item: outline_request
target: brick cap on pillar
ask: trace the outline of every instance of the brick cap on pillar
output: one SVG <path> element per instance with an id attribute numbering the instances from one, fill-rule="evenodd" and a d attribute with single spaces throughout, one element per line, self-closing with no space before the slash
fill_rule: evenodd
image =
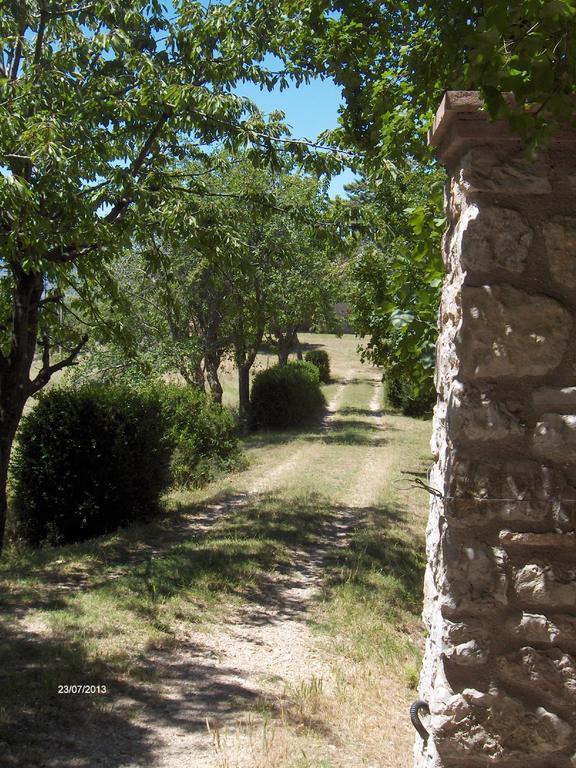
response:
<path id="1" fill-rule="evenodd" d="M 487 112 L 483 110 L 484 103 L 478 91 L 447 91 L 441 102 L 428 135 L 428 143 L 437 148 L 437 153 L 442 162 L 449 164 L 472 146 L 497 143 L 522 145 L 521 139 L 509 129 L 505 120 L 492 120 Z M 576 130 L 564 129 L 557 132 L 553 141 L 576 142 Z M 504 98 L 512 107 L 517 103 L 512 93 L 504 93 Z"/>
<path id="2" fill-rule="evenodd" d="M 491 121 L 488 113 L 483 110 L 484 103 L 478 91 L 447 91 L 444 95 L 428 134 L 428 143 L 437 148 L 437 153 L 443 162 L 448 163 L 471 145 L 498 142 L 512 142 L 521 143 L 519 138 L 511 133 L 504 121 Z M 504 94 L 509 104 L 513 105 L 515 101 L 512 94 Z"/>

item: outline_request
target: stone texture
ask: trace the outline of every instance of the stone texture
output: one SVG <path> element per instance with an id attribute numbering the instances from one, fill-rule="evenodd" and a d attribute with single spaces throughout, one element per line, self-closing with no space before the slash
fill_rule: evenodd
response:
<path id="1" fill-rule="evenodd" d="M 441 302 L 435 379 L 438 393 L 432 443 L 435 462 L 429 477 L 433 489 L 427 531 L 424 621 L 427 637 L 418 696 L 429 702 L 429 740 L 415 743 L 415 768 L 576 768 L 576 647 L 576 352 L 573 341 L 576 306 L 576 175 L 576 131 L 561 133 L 538 158 L 530 157 L 503 124 L 490 122 L 478 110 L 478 95 L 459 92 L 446 97 L 431 138 L 450 170 L 446 202 L 448 225 L 442 244 L 446 273 Z"/>
<path id="2" fill-rule="evenodd" d="M 559 286 L 571 289 L 576 289 L 576 217 L 555 217 L 544 225 L 543 230 L 547 253 L 549 269 L 554 282 Z"/>
<path id="3" fill-rule="evenodd" d="M 560 752 L 570 744 L 572 732 L 569 724 L 553 712 L 539 705 L 526 706 L 519 700 L 498 689 L 488 692 L 466 688 L 462 693 L 454 695 L 441 715 L 432 716 L 432 724 L 435 734 L 436 747 L 440 756 L 449 760 L 480 757 L 484 760 L 476 765 L 497 765 L 513 759 L 522 760 L 536 756 L 550 757 Z"/>
<path id="4" fill-rule="evenodd" d="M 537 650 L 531 647 L 523 647 L 518 651 L 505 657 L 500 657 L 498 661 L 499 677 L 503 683 L 510 687 L 533 695 L 541 703 L 556 708 L 576 708 L 576 668 L 573 657 L 559 649 Z"/>
<path id="5" fill-rule="evenodd" d="M 467 194 L 482 192 L 512 193 L 518 195 L 545 195 L 551 191 L 550 176 L 550 167 L 543 156 L 533 161 L 521 150 L 508 158 L 488 147 L 478 147 L 470 151 L 463 157 L 458 175 L 460 183 L 465 190 Z"/>
<path id="6" fill-rule="evenodd" d="M 548 533 L 516 532 L 508 530 L 501 530 L 499 536 L 500 543 L 507 548 L 523 548 L 527 547 L 533 550 L 546 550 L 550 549 L 560 552 L 573 552 L 576 556 L 576 536 L 572 533 Z"/>
<path id="7" fill-rule="evenodd" d="M 576 412 L 576 387 L 552 388 L 554 387 L 543 387 L 535 390 L 532 394 L 532 401 L 535 411 L 540 415 L 545 412 Z"/>
<path id="8" fill-rule="evenodd" d="M 444 617 L 457 618 L 464 613 L 473 611 L 477 614 L 488 613 L 501 609 L 507 605 L 506 555 L 502 549 L 488 547 L 473 541 L 466 545 L 451 541 L 450 536 L 443 536 L 440 547 L 440 553 L 435 570 L 435 582 L 439 603 Z"/>
<path id="9" fill-rule="evenodd" d="M 541 614 L 523 612 L 519 619 L 515 617 L 510 617 L 506 625 L 506 632 L 519 641 L 555 646 L 565 651 L 573 652 L 576 648 L 576 617 L 572 616 L 555 615 L 551 617 Z"/>
<path id="10" fill-rule="evenodd" d="M 533 295 L 506 284 L 498 284 L 479 287 L 465 287 L 462 292 L 463 320 L 457 339 L 457 350 L 461 360 L 461 376 L 476 379 L 480 378 L 497 379 L 508 377 L 519 378 L 529 376 L 541 376 L 557 368 L 565 355 L 571 335 L 572 321 L 571 315 L 558 301 L 543 295 Z"/>
<path id="11" fill-rule="evenodd" d="M 455 526 L 462 527 L 485 525 L 497 521 L 510 524 L 514 522 L 533 525 L 546 524 L 551 525 L 553 512 L 549 501 L 551 493 L 561 493 L 565 486 L 563 478 L 547 466 L 526 460 L 480 460 L 461 455 L 453 460 L 448 485 L 449 501 L 445 504 L 446 515 Z"/>
<path id="12" fill-rule="evenodd" d="M 564 415 L 553 413 L 543 414 L 535 428 L 533 436 L 533 447 L 535 455 L 549 459 L 565 465 L 576 465 L 576 414 Z"/>
<path id="13" fill-rule="evenodd" d="M 454 622 L 446 621 L 443 626 L 444 630 L 443 640 L 443 654 L 446 659 L 459 666 L 475 666 L 485 664 L 489 658 L 490 646 L 490 641 L 486 626 L 480 621 L 469 620 L 465 622 Z"/>
<path id="14" fill-rule="evenodd" d="M 533 232 L 516 211 L 504 208 L 492 207 L 481 209 L 476 205 L 470 205 L 466 216 L 462 216 L 461 239 L 455 241 L 454 246 L 460 254 L 463 268 L 478 272 L 488 272 L 497 269 L 502 269 L 508 272 L 522 272 L 525 268 L 533 238 Z"/>
<path id="15" fill-rule="evenodd" d="M 489 393 L 472 386 L 467 386 L 461 382 L 455 382 L 451 390 L 446 413 L 446 421 L 447 429 L 461 440 L 476 441 L 497 441 L 521 437 L 525 431 L 521 421 L 501 403 L 494 400 Z"/>
<path id="16" fill-rule="evenodd" d="M 558 564 L 553 566 L 535 562 L 528 562 L 527 564 L 516 569 L 513 578 L 515 592 L 521 607 L 528 609 L 533 607 L 545 610 L 553 608 L 561 610 L 572 610 L 576 605 L 576 569 L 562 566 Z"/>

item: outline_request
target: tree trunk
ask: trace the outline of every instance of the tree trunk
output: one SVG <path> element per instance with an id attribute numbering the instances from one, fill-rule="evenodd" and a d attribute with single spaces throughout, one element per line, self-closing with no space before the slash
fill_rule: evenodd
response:
<path id="1" fill-rule="evenodd" d="M 286 337 L 278 338 L 278 365 L 282 367 L 287 365 L 289 358 L 290 349 L 290 345 L 286 343 Z"/>
<path id="2" fill-rule="evenodd" d="M 220 354 L 216 353 L 211 353 L 206 355 L 205 360 L 205 367 L 206 377 L 213 399 L 220 404 L 222 403 L 223 389 L 218 374 L 221 358 Z"/>
<path id="3" fill-rule="evenodd" d="M 249 376 L 251 367 L 253 361 L 248 361 L 238 365 L 239 401 L 239 414 L 240 428 L 243 433 L 248 432 L 250 425 L 250 380 Z"/>
<path id="4" fill-rule="evenodd" d="M 205 385 L 204 372 L 200 366 L 196 366 L 180 365 L 179 372 L 185 383 L 185 384 L 202 392 L 205 392 Z"/>
<path id="5" fill-rule="evenodd" d="M 285 333 L 277 332 L 278 358 L 278 365 L 283 366 L 287 365 L 289 358 L 290 351 L 292 350 L 296 331 L 290 330 Z"/>
<path id="6" fill-rule="evenodd" d="M 1 407 L 0 424 L 0 552 L 4 544 L 4 538 L 6 526 L 7 508 L 7 493 L 8 471 L 10 461 L 11 451 L 18 425 L 22 416 L 26 398 L 15 399 L 6 404 L 3 403 Z"/>
<path id="7" fill-rule="evenodd" d="M 297 333 L 295 333 L 294 336 L 294 342 L 296 346 L 296 350 L 297 358 L 299 361 L 303 361 L 303 356 L 301 344 Z"/>
<path id="8" fill-rule="evenodd" d="M 30 380 L 30 372 L 36 347 L 39 309 L 43 288 L 43 279 L 41 274 L 27 274 L 17 265 L 13 270 L 14 282 L 14 298 L 11 322 L 12 338 L 10 352 L 5 356 L 0 353 L 0 552 L 3 547 L 7 512 L 7 488 L 8 470 L 13 442 L 23 412 L 24 406 L 30 394 L 42 385 L 35 387 Z M 36 381 L 45 382 L 40 373 Z M 42 370 L 50 370 L 47 361 Z"/>

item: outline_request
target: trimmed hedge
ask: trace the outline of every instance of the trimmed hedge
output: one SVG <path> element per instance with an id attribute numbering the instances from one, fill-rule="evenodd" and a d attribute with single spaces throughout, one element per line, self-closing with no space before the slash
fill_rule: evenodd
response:
<path id="1" fill-rule="evenodd" d="M 126 387 L 109 387 L 90 385 L 77 390 L 53 389 L 42 395 L 37 405 L 22 421 L 13 467 L 15 516 L 18 534 L 32 544 L 44 542 L 56 544 L 78 541 L 109 532 L 126 523 L 146 518 L 158 508 L 160 496 L 169 483 L 170 448 L 164 436 L 164 423 L 161 417 L 158 398 L 152 393 L 135 392 Z"/>
<path id="2" fill-rule="evenodd" d="M 252 427 L 257 428 L 284 428 L 300 424 L 308 419 L 325 405 L 325 400 L 320 388 L 320 381 L 318 368 L 310 362 L 296 361 L 281 367 L 275 366 L 260 372 L 254 377 L 251 394 L 251 409 Z"/>
<path id="3" fill-rule="evenodd" d="M 159 397 L 165 425 L 166 435 L 171 451 L 170 470 L 171 484 L 181 486 L 198 485 L 212 478 L 215 472 L 221 467 L 225 467 L 239 457 L 240 452 L 235 419 L 230 411 L 214 401 L 212 397 L 191 387 L 183 387 L 176 385 L 162 385 L 155 390 Z"/>
<path id="4" fill-rule="evenodd" d="M 305 353 L 305 361 L 312 363 L 318 368 L 319 372 L 320 381 L 324 383 L 330 383 L 331 380 L 330 375 L 330 365 L 328 353 L 324 350 L 310 350 Z"/>
<path id="5" fill-rule="evenodd" d="M 52 389 L 40 396 L 38 404 L 23 420 L 12 466 L 16 534 L 32 544 L 58 544 L 79 541 L 110 532 L 127 523 L 145 519 L 158 510 L 161 494 L 172 484 L 184 485 L 201 482 L 213 476 L 215 464 L 224 463 L 239 454 L 233 416 L 210 397 L 189 387 L 162 385 L 136 391 L 126 386 L 88 385 L 77 389 Z"/>

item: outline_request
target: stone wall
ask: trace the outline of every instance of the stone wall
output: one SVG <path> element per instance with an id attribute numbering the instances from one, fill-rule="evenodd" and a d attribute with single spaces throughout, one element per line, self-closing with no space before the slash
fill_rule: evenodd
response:
<path id="1" fill-rule="evenodd" d="M 414 755 L 416 768 L 486 768 L 572 768 L 576 767 L 576 418 L 576 135 L 565 132 L 533 159 L 503 125 L 487 121 L 475 93 L 455 92 L 446 95 L 431 137 L 450 173 L 446 201 L 449 223 L 443 244 L 446 275 L 440 312 L 436 378 L 438 395 L 432 444 L 435 461 L 430 483 L 439 493 L 432 496 L 428 528 L 424 618 L 429 632 L 419 695 L 429 703 L 431 715 L 424 719 L 431 734 L 426 744 L 418 736 Z"/>

